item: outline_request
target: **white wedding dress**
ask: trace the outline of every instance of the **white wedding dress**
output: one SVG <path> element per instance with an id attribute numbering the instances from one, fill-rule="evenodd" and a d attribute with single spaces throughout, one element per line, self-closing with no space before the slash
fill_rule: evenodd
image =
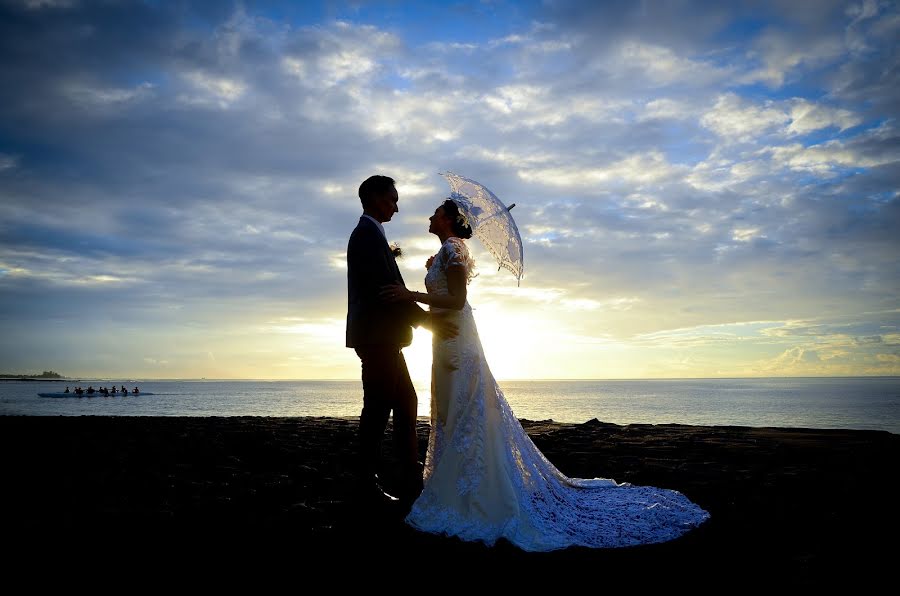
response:
<path id="1" fill-rule="evenodd" d="M 458 314 L 459 335 L 451 340 L 434 339 L 431 402 L 431 429 L 424 473 L 424 489 L 405 520 L 419 530 L 493 544 L 502 537 L 525 551 L 546 551 L 578 545 L 592 547 L 620 547 L 667 541 L 676 538 L 705 521 L 710 515 L 678 491 L 618 483 L 610 479 L 575 479 L 566 477 L 550 463 L 530 440 L 505 399 L 490 370 L 479 339 L 471 307 L 467 303 Z M 429 294 L 448 294 L 446 270 L 451 265 L 463 265 L 470 275 L 474 265 L 463 241 L 450 237 L 442 246 L 427 273 L 425 283 Z"/>

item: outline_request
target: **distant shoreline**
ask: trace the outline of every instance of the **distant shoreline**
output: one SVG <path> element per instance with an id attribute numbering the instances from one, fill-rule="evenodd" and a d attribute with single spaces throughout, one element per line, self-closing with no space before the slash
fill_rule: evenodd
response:
<path id="1" fill-rule="evenodd" d="M 69 380 L 68 378 L 52 370 L 43 370 L 42 373 L 37 374 L 17 373 L 0 373 L 0 380 Z"/>
<path id="2" fill-rule="evenodd" d="M 41 377 L 0 377 L 0 381 L 38 381 L 67 382 L 80 382 L 80 379 L 57 378 Z"/>

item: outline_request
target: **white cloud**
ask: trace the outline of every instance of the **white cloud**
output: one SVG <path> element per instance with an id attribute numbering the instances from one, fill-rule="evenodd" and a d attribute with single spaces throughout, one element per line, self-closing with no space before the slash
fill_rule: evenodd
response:
<path id="1" fill-rule="evenodd" d="M 435 184 L 437 181 L 434 175 L 410 169 L 400 164 L 376 164 L 374 170 L 384 172 L 391 172 L 393 177 L 396 181 L 396 187 L 401 200 L 410 197 L 426 196 L 435 193 Z"/>
<path id="2" fill-rule="evenodd" d="M 490 93 L 485 94 L 483 100 L 492 113 L 488 118 L 501 118 L 495 121 L 501 128 L 513 130 L 520 127 L 551 127 L 560 125 L 576 117 L 592 121 L 602 121 L 616 118 L 616 114 L 626 106 L 624 102 L 607 100 L 590 95 L 577 93 L 561 95 L 553 91 L 551 87 L 543 85 L 520 84 L 500 86 Z"/>
<path id="3" fill-rule="evenodd" d="M 709 192 L 713 192 L 720 191 L 734 184 L 736 177 L 733 171 L 735 165 L 734 161 L 727 159 L 720 159 L 709 158 L 694 165 L 691 171 L 684 178 L 685 182 L 697 189 Z"/>
<path id="4" fill-rule="evenodd" d="M 817 351 L 797 346 L 786 350 L 774 360 L 773 365 L 777 369 L 788 368 L 794 368 L 797 364 L 815 363 L 819 362 L 820 358 Z"/>
<path id="5" fill-rule="evenodd" d="M 743 182 L 751 179 L 760 177 L 770 173 L 771 169 L 762 160 L 753 160 L 736 163 L 730 167 L 731 182 Z"/>
<path id="6" fill-rule="evenodd" d="M 499 147 L 491 149 L 483 147 L 467 145 L 459 149 L 457 155 L 470 157 L 511 167 L 535 167 L 545 164 L 550 164 L 560 156 L 547 152 L 533 151 L 507 147 Z"/>
<path id="7" fill-rule="evenodd" d="M 426 45 L 426 49 L 437 52 L 443 52 L 460 51 L 468 54 L 480 48 L 479 44 L 471 43 L 449 42 L 430 42 Z"/>
<path id="8" fill-rule="evenodd" d="M 613 58 L 613 70 L 623 76 L 633 76 L 637 73 L 643 74 L 652 85 L 662 86 L 691 80 L 696 84 L 706 84 L 728 76 L 728 71 L 704 62 L 682 57 L 669 48 L 636 40 L 630 40 L 623 43 L 618 49 L 618 55 Z"/>
<path id="9" fill-rule="evenodd" d="M 505 45 L 517 45 L 526 42 L 529 38 L 526 36 L 517 34 L 513 34 L 499 39 L 490 40 L 488 43 L 488 48 L 493 48 Z"/>
<path id="10" fill-rule="evenodd" d="M 683 101 L 666 98 L 660 98 L 647 102 L 644 107 L 644 110 L 640 117 L 643 119 L 658 118 L 663 119 L 682 120 L 694 116 L 696 112 L 696 108 L 687 102 Z"/>
<path id="11" fill-rule="evenodd" d="M 279 60 L 284 73 L 294 78 L 307 87 L 315 89 L 326 89 L 344 85 L 363 85 L 381 69 L 381 59 L 398 50 L 401 41 L 394 35 L 369 25 L 359 25 L 339 21 L 327 28 L 306 28 L 299 30 L 298 36 L 306 42 L 315 42 L 315 51 L 290 51 Z"/>
<path id="12" fill-rule="evenodd" d="M 749 242 L 757 238 L 766 237 L 761 232 L 760 228 L 753 227 L 749 228 L 735 228 L 732 233 L 732 240 L 739 242 Z"/>
<path id="13" fill-rule="evenodd" d="M 820 103 L 801 98 L 779 102 L 768 100 L 760 104 L 745 100 L 732 92 L 718 97 L 714 106 L 701 117 L 700 123 L 728 141 L 750 142 L 769 134 L 800 135 L 830 127 L 836 127 L 840 132 L 863 123 L 861 116 L 849 110 L 827 106 Z"/>
<path id="14" fill-rule="evenodd" d="M 788 127 L 789 132 L 795 134 L 801 134 L 833 126 L 842 131 L 862 123 L 862 117 L 849 110 L 825 107 L 814 102 L 803 99 L 795 99 L 790 110 L 791 123 Z"/>
<path id="15" fill-rule="evenodd" d="M 742 99 L 732 92 L 718 97 L 713 108 L 701 117 L 700 121 L 702 125 L 730 141 L 745 142 L 752 141 L 757 137 L 777 129 L 788 121 L 788 116 L 771 101 L 764 102 L 761 106 Z"/>
<path id="16" fill-rule="evenodd" d="M 238 80 L 227 77 L 214 75 L 210 73 L 195 70 L 184 72 L 180 75 L 193 87 L 194 92 L 182 94 L 181 99 L 184 103 L 202 105 L 215 104 L 222 108 L 226 108 L 243 96 L 247 88 L 246 84 Z"/>
<path id="17" fill-rule="evenodd" d="M 337 85 L 351 78 L 357 78 L 371 73 L 376 67 L 376 62 L 361 49 L 347 50 L 322 57 L 320 63 L 321 69 L 325 71 L 326 75 L 323 81 L 327 86 Z"/>
<path id="18" fill-rule="evenodd" d="M 645 153 L 632 155 L 606 166 L 594 167 L 587 165 L 574 165 L 520 169 L 518 173 L 519 177 L 528 182 L 536 182 L 544 185 L 577 188 L 585 188 L 594 187 L 599 184 L 617 181 L 640 185 L 657 183 L 674 177 L 687 171 L 687 167 L 669 163 L 664 155 L 658 151 L 649 151 Z"/>
<path id="19" fill-rule="evenodd" d="M 547 96 L 547 89 L 533 85 L 517 85 L 498 88 L 496 94 L 486 96 L 484 100 L 489 107 L 503 114 L 512 114 L 518 112 L 530 111 L 542 96 Z"/>
<path id="20" fill-rule="evenodd" d="M 462 125 L 463 117 L 458 118 L 474 100 L 457 93 L 426 95 L 415 95 L 399 91 L 388 95 L 377 95 L 368 97 L 366 102 L 359 105 L 359 110 L 364 119 L 362 123 L 376 134 L 393 137 L 397 142 L 412 142 L 441 143 L 457 139 L 461 133 L 456 127 Z"/>
<path id="21" fill-rule="evenodd" d="M 806 171 L 827 174 L 837 167 L 873 167 L 895 162 L 900 160 L 900 151 L 895 149 L 876 155 L 867 155 L 861 152 L 856 147 L 850 146 L 838 140 L 833 140 L 825 143 L 806 147 L 798 143 L 783 146 L 769 147 L 762 151 L 770 154 L 773 162 L 782 167 L 786 167 L 796 171 Z"/>

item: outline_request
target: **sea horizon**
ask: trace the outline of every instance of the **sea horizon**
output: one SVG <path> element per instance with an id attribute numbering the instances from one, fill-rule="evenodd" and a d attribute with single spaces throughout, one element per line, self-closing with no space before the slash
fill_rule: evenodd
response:
<path id="1" fill-rule="evenodd" d="M 765 376 L 712 376 L 680 377 L 593 377 L 497 378 L 497 382 L 561 382 L 572 381 L 579 382 L 602 381 L 644 381 L 667 380 L 734 380 L 757 379 L 862 379 L 874 378 L 891 379 L 900 379 L 900 375 L 767 375 Z M 346 382 L 359 381 L 359 378 L 350 377 L 344 378 L 281 378 L 259 377 L 176 377 L 110 376 L 90 376 L 51 378 L 31 377 L 23 375 L 0 377 L 1 381 L 20 381 L 24 379 L 32 381 L 79 381 L 90 380 L 111 381 L 115 379 L 122 379 L 140 381 L 162 381 L 185 382 L 202 381 L 239 382 L 243 381 L 254 382 Z M 414 382 L 424 382 L 426 379 L 414 380 Z"/>
<path id="2" fill-rule="evenodd" d="M 504 380 L 498 382 L 517 418 L 574 423 L 595 419 L 616 424 L 682 424 L 707 426 L 799 427 L 883 430 L 900 434 L 900 376 L 860 376 L 852 377 L 792 377 Z M 360 379 L 297 380 L 265 379 L 159 379 L 119 377 L 111 380 L 91 378 L 76 381 L 79 386 L 125 385 L 129 390 L 138 385 L 141 394 L 76 396 L 61 394 L 64 384 L 73 385 L 76 380 L 7 380 L 0 385 L 0 415 L 73 416 L 251 416 L 296 417 L 309 416 L 358 417 L 362 404 L 362 385 Z M 414 381 L 418 399 L 417 416 L 430 416 L 431 398 L 429 381 Z"/>

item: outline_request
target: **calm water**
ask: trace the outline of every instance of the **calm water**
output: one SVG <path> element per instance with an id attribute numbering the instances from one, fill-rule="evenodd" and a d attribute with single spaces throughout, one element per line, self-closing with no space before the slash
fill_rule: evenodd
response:
<path id="1" fill-rule="evenodd" d="M 900 377 L 846 378 L 537 381 L 512 381 L 500 383 L 517 417 L 536 420 L 551 419 L 563 422 L 582 422 L 594 418 L 611 423 L 677 423 L 699 425 L 727 425 L 873 429 L 900 433 Z M 80 386 L 122 384 L 139 387 L 155 395 L 56 399 L 38 397 L 36 393 L 63 391 L 67 383 L 0 381 L 0 415 L 293 416 L 358 416 L 361 405 L 361 383 L 357 381 L 172 381 L 115 379 L 110 381 L 82 379 Z M 417 387 L 420 415 L 427 416 L 430 402 L 429 387 Z"/>

